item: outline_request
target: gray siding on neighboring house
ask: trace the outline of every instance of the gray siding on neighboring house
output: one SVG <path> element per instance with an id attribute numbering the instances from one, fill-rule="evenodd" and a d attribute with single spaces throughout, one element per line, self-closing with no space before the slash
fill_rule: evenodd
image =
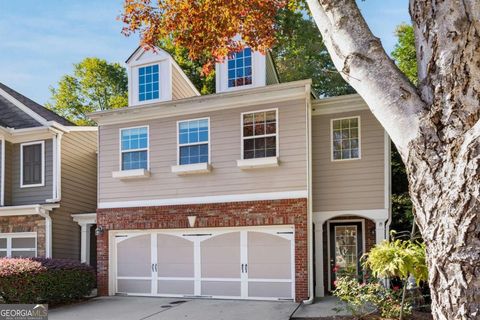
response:
<path id="1" fill-rule="evenodd" d="M 99 182 L 99 202 L 158 199 L 272 192 L 307 190 L 306 100 L 300 99 L 294 101 L 221 110 L 209 113 L 188 115 L 179 117 L 156 119 L 148 121 L 104 126 L 100 127 Z M 279 167 L 243 171 L 237 167 L 237 160 L 241 159 L 241 135 L 240 124 L 242 112 L 268 109 L 279 108 Z M 171 166 L 177 164 L 177 133 L 176 126 L 178 120 L 194 119 L 203 117 L 210 117 L 211 153 L 212 173 L 178 176 L 171 172 Z M 150 156 L 151 178 L 139 180 L 123 181 L 112 178 L 112 171 L 119 171 L 119 128 L 149 125 L 150 131 Z"/>
<path id="2" fill-rule="evenodd" d="M 20 144 L 12 144 L 12 164 L 11 168 L 12 176 L 12 182 L 11 186 L 12 190 L 11 201 L 11 205 L 22 205 L 44 203 L 47 199 L 51 199 L 53 196 L 52 173 L 53 169 L 52 140 L 45 140 L 45 182 L 44 186 L 38 187 L 30 187 L 20 188 Z"/>
<path id="3" fill-rule="evenodd" d="M 277 74 L 273 60 L 273 57 L 269 53 L 266 57 L 266 84 L 268 85 L 277 84 L 279 83 L 278 79 Z"/>
<path id="4" fill-rule="evenodd" d="M 3 150 L 2 146 L 2 142 L 0 139 L 0 180 L 1 182 L 3 178 L 2 176 L 2 172 L 1 168 L 3 167 L 4 163 L 2 163 L 2 150 Z M 0 195 L 1 197 L 1 192 L 5 190 L 1 190 L 2 186 L 0 184 Z"/>
<path id="5" fill-rule="evenodd" d="M 312 132 L 313 212 L 326 211 L 358 210 L 373 209 L 383 209 L 385 205 L 384 179 L 385 175 L 385 137 L 383 128 L 370 111 L 359 111 L 353 112 L 312 116 Z M 330 119 L 360 115 L 361 121 L 361 159 L 331 162 L 331 148 Z"/>
<path id="6" fill-rule="evenodd" d="M 5 203 L 4 201 L 5 206 L 11 205 L 12 201 L 12 148 L 12 144 L 6 140 L 5 145 Z"/>
<path id="7" fill-rule="evenodd" d="M 96 211 L 97 185 L 97 156 L 96 152 L 97 138 L 97 132 L 71 132 L 64 135 L 62 142 L 62 177 L 61 181 L 62 189 L 60 208 L 54 210 L 51 215 L 53 222 L 53 256 L 57 258 L 80 259 L 80 228 L 78 224 L 72 220 L 71 214 L 86 213 L 92 213 Z"/>

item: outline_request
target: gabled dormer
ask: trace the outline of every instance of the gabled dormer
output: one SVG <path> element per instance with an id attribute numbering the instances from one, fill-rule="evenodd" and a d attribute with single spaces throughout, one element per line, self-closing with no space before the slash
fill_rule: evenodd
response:
<path id="1" fill-rule="evenodd" d="M 145 50 L 139 46 L 126 61 L 128 74 L 129 106 L 133 106 L 173 100 L 191 97 L 201 95 L 195 87 L 171 56 L 165 50 L 158 48 L 154 50 Z"/>
<path id="2" fill-rule="evenodd" d="M 279 83 L 279 81 L 273 61 L 269 52 L 263 54 L 246 46 L 242 51 L 232 54 L 221 63 L 216 64 L 216 93 L 233 91 L 264 86 L 266 85 Z"/>

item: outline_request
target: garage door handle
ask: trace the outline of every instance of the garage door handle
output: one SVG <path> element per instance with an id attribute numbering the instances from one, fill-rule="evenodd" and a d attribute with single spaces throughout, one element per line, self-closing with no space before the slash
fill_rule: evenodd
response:
<path id="1" fill-rule="evenodd" d="M 158 264 L 155 264 L 155 271 L 158 272 Z"/>
<path id="2" fill-rule="evenodd" d="M 154 264 L 151 265 L 152 272 L 156 271 L 154 269 Z"/>
<path id="3" fill-rule="evenodd" d="M 244 264 L 241 264 L 242 273 L 244 273 Z"/>
<path id="4" fill-rule="evenodd" d="M 248 273 L 248 264 L 245 264 L 245 273 Z"/>

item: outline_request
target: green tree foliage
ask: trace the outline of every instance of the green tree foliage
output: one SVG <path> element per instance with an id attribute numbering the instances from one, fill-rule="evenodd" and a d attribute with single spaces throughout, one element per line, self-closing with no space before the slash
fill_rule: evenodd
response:
<path id="1" fill-rule="evenodd" d="M 128 97 L 127 92 L 128 82 L 125 68 L 118 63 L 109 63 L 105 60 L 97 58 L 86 58 L 79 63 L 74 64 L 73 74 L 63 76 L 59 82 L 56 88 L 52 87 L 50 89 L 52 94 L 51 98 L 52 102 L 46 104 L 47 107 L 62 116 L 79 125 L 92 125 L 93 123 L 87 118 L 86 114 L 92 112 L 124 107 L 128 105 Z"/>
<path id="2" fill-rule="evenodd" d="M 391 229 L 398 231 L 407 231 L 411 230 L 414 218 L 412 210 L 412 203 L 408 191 L 408 182 L 405 167 L 398 152 L 394 146 L 392 146 L 392 220 Z M 415 39 L 412 25 L 402 24 L 396 28 L 397 43 L 392 53 L 392 56 L 399 68 L 407 77 L 412 83 L 417 84 L 418 80 L 415 43 Z"/>
<path id="3" fill-rule="evenodd" d="M 395 60 L 400 70 L 407 76 L 410 81 L 416 85 L 418 82 L 418 77 L 416 57 L 415 40 L 414 32 L 412 26 L 407 24 L 402 24 L 396 27 L 395 34 L 397 38 L 397 43 L 392 53 L 392 56 Z"/>
<path id="4" fill-rule="evenodd" d="M 336 69 L 323 43 L 322 38 L 316 25 L 306 11 L 295 11 L 284 9 L 279 12 L 277 17 L 278 29 L 276 37 L 277 42 L 272 51 L 272 55 L 280 77 L 281 82 L 285 82 L 311 78 L 313 83 L 312 86 L 313 91 L 319 96 L 334 96 L 351 93 L 354 93 L 353 89 L 346 83 Z"/>

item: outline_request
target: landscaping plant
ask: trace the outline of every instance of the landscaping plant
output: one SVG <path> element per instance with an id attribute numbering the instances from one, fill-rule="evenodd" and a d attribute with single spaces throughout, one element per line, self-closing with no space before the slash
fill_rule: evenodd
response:
<path id="1" fill-rule="evenodd" d="M 0 295 L 5 303 L 40 303 L 57 304 L 66 303 L 79 300 L 90 294 L 96 283 L 96 278 L 94 270 L 91 266 L 70 260 L 37 258 L 2 258 L 0 261 Z"/>

